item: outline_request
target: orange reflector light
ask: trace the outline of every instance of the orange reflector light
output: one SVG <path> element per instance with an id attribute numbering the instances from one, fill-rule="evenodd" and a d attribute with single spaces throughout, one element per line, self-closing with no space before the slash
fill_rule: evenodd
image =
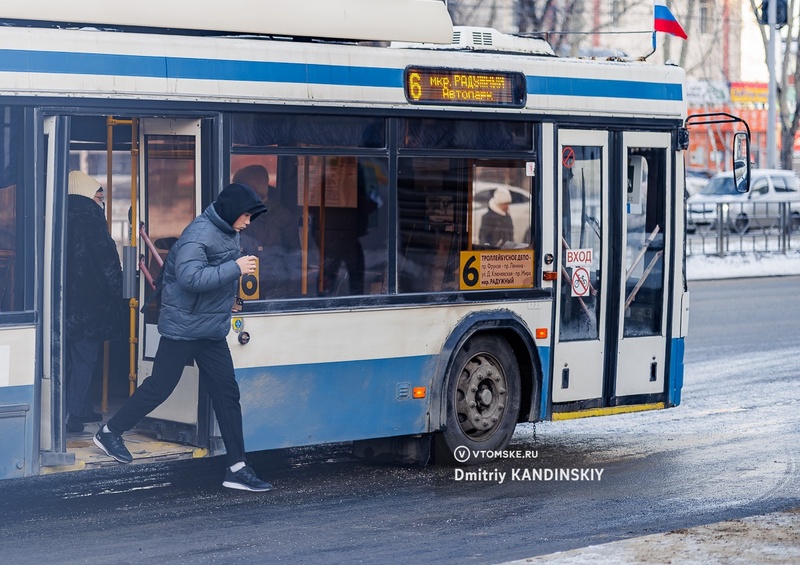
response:
<path id="1" fill-rule="evenodd" d="M 412 391 L 412 396 L 413 398 L 420 399 L 425 398 L 426 394 L 426 387 L 414 387 Z"/>
<path id="2" fill-rule="evenodd" d="M 537 339 L 546 339 L 548 336 L 548 328 L 536 328 L 535 333 L 536 340 Z"/>
<path id="3" fill-rule="evenodd" d="M 543 272 L 543 280 L 548 281 L 553 281 L 557 280 L 557 273 L 558 272 L 554 271 Z"/>

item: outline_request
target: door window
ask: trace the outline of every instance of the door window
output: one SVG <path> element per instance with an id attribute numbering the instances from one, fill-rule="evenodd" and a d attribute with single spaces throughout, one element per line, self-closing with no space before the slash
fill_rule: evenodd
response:
<path id="1" fill-rule="evenodd" d="M 602 219 L 601 198 L 603 190 L 603 147 L 567 145 L 562 147 L 561 171 L 562 213 L 561 310 L 560 341 L 595 340 L 599 338 L 600 303 L 600 293 L 602 282 L 601 262 L 602 236 Z"/>
<path id="2" fill-rule="evenodd" d="M 627 194 L 625 232 L 626 250 L 624 280 L 624 337 L 660 335 L 662 326 L 664 281 L 664 234 L 666 182 L 667 175 L 666 150 L 661 148 L 642 148 L 630 147 L 628 151 Z"/>
<path id="3" fill-rule="evenodd" d="M 146 266 L 150 276 L 155 280 L 161 271 L 161 263 L 186 226 L 195 218 L 196 202 L 196 137 L 189 135 L 171 135 L 147 134 L 144 139 L 146 153 L 145 168 L 145 179 L 147 190 L 147 198 L 144 219 L 146 231 L 161 261 L 149 254 Z M 154 325 L 158 323 L 158 306 L 149 299 L 155 289 L 150 285 L 145 285 L 144 303 L 148 305 L 144 313 L 145 324 Z M 152 347 L 147 347 L 146 358 L 154 354 Z M 152 340 L 145 338 L 145 342 L 155 345 Z"/>

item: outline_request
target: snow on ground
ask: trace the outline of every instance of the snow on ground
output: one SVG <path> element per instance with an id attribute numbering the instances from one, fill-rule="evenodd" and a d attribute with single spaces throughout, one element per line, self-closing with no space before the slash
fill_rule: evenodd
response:
<path id="1" fill-rule="evenodd" d="M 662 534 L 657 534 L 516 561 L 510 562 L 504 565 L 548 564 L 569 565 L 599 565 L 679 563 L 683 565 L 705 565 L 709 563 L 732 565 L 770 564 L 781 565 L 800 562 L 800 511 L 795 510 L 729 521 Z M 733 543 L 738 538 L 741 542 Z"/>
<path id="2" fill-rule="evenodd" d="M 730 255 L 723 257 L 711 255 L 692 255 L 687 258 L 687 279 L 692 280 L 701 280 L 733 278 L 790 275 L 800 275 L 800 252 L 795 251 L 784 254 L 779 253 Z"/>
<path id="3" fill-rule="evenodd" d="M 510 562 L 503 565 L 545 564 L 560 565 L 647 565 L 679 562 L 683 565 L 702 565 L 706 563 L 723 563 L 732 565 L 800 563 L 800 508 L 790 511 L 764 515 L 624 540 Z M 696 419 L 712 413 L 718 413 L 711 430 L 706 419 L 704 434 L 710 442 L 722 427 L 742 425 L 738 412 L 755 408 L 756 398 L 739 398 L 728 388 L 723 391 L 715 384 L 720 379 L 718 362 L 707 368 L 702 361 L 687 365 L 686 395 L 701 391 L 690 405 L 682 405 L 680 414 L 666 420 L 660 411 L 554 423 L 520 424 L 514 439 L 557 435 L 561 441 L 572 436 L 579 442 L 582 434 L 590 434 L 593 438 L 614 437 L 638 426 L 672 435 L 675 439 L 696 434 Z M 800 275 L 800 251 L 787 253 L 731 255 L 724 257 L 696 255 L 687 257 L 687 279 L 702 280 L 769 276 Z M 800 355 L 800 348 L 789 351 L 766 352 L 756 360 L 750 355 L 730 360 L 722 380 L 727 382 L 759 372 L 794 370 L 794 365 L 787 361 Z M 766 379 L 764 386 L 793 387 L 785 390 L 772 390 L 763 398 L 794 398 L 795 393 L 792 381 L 785 379 Z M 787 431 L 786 415 L 776 406 L 774 415 L 762 407 L 763 425 L 774 425 L 778 434 Z M 608 458 L 617 456 L 612 442 L 606 446 Z M 775 481 L 785 476 L 785 469 L 778 469 Z M 596 458 L 602 462 L 604 451 L 598 450 Z"/>

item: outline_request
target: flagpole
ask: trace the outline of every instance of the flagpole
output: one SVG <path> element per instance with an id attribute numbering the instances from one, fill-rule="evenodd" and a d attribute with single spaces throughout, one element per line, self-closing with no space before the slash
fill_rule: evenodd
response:
<path id="1" fill-rule="evenodd" d="M 653 31 L 652 36 L 652 48 L 651 52 L 644 56 L 643 56 L 641 60 L 644 61 L 656 51 L 656 31 Z"/>

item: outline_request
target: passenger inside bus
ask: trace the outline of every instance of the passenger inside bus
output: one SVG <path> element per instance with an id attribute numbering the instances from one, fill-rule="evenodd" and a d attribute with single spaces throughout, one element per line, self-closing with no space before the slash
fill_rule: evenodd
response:
<path id="1" fill-rule="evenodd" d="M 257 217 L 240 237 L 244 255 L 253 255 L 259 258 L 259 299 L 290 298 L 299 295 L 301 272 L 301 252 L 297 218 L 280 200 L 278 189 L 270 184 L 269 174 L 265 166 L 253 164 L 240 169 L 233 175 L 233 182 L 247 184 L 258 193 L 267 208 L 267 212 Z"/>
<path id="2" fill-rule="evenodd" d="M 347 168 L 356 174 L 342 175 L 345 182 L 341 182 L 338 187 L 340 200 L 333 205 L 328 205 L 312 208 L 312 227 L 313 235 L 322 256 L 320 293 L 324 296 L 353 295 L 361 295 L 368 293 L 365 284 L 366 269 L 364 248 L 361 240 L 369 231 L 370 215 L 377 210 L 377 203 L 364 192 L 364 168 L 356 158 L 339 159 L 350 163 Z"/>
<path id="3" fill-rule="evenodd" d="M 109 233 L 102 209 L 95 198 L 101 187 L 95 179 L 80 171 L 73 171 L 69 173 L 67 216 L 67 245 L 65 287 L 66 378 L 67 432 L 82 432 L 85 423 L 101 421 L 102 415 L 94 411 L 90 387 L 103 347 L 103 342 L 108 339 L 122 339 L 124 335 L 122 287 L 122 271 L 115 243 Z"/>

